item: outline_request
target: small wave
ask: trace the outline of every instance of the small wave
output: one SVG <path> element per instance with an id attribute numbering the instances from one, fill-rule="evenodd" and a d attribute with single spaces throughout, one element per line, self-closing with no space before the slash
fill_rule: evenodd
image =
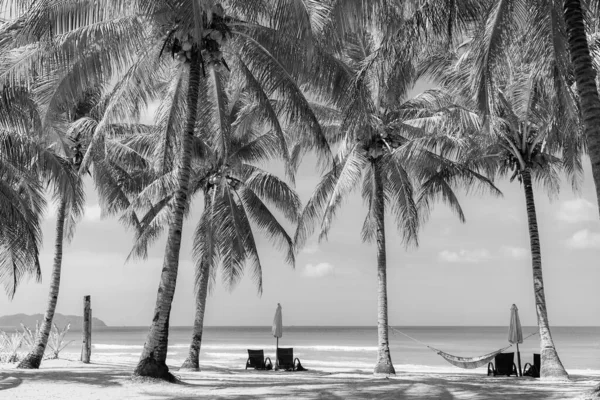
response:
<path id="1" fill-rule="evenodd" d="M 93 348 L 101 350 L 117 350 L 136 349 L 143 349 L 143 345 L 128 345 L 108 344 L 93 344 Z"/>
<path id="2" fill-rule="evenodd" d="M 325 345 L 316 345 L 314 346 L 298 346 L 294 347 L 295 349 L 302 350 L 327 351 L 348 352 L 370 352 L 377 351 L 378 348 L 375 346 L 347 346 Z"/>
<path id="3" fill-rule="evenodd" d="M 118 350 L 139 349 L 143 349 L 143 345 L 131 345 L 109 344 L 104 344 L 100 343 L 98 344 L 93 344 L 93 348 L 100 350 Z M 176 349 L 187 348 L 190 346 L 187 344 L 177 344 L 168 346 L 171 349 Z"/>
<path id="4" fill-rule="evenodd" d="M 372 352 L 377 351 L 377 346 L 349 346 L 327 345 L 287 345 L 284 347 L 292 347 L 296 351 L 315 351 L 322 352 L 326 351 L 335 352 Z M 224 345 L 202 344 L 201 348 L 209 350 L 241 350 L 245 352 L 247 349 L 262 348 L 269 349 L 265 351 L 269 351 L 275 346 L 269 345 L 256 344 L 244 345 L 240 344 Z"/>

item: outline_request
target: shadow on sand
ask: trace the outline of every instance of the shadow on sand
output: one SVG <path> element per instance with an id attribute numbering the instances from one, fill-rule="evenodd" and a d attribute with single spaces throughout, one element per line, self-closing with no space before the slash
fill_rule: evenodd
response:
<path id="1" fill-rule="evenodd" d="M 14 388 L 29 380 L 44 383 L 72 383 L 110 388 L 124 387 L 135 398 L 163 400 L 189 400 L 201 398 L 242 400 L 259 398 L 310 399 L 430 399 L 442 400 L 533 399 L 563 400 L 573 395 L 574 389 L 579 393 L 592 389 L 594 377 L 572 376 L 571 381 L 558 384 L 549 384 L 529 378 L 497 378 L 474 374 L 444 374 L 400 373 L 392 378 L 376 377 L 366 372 L 330 373 L 321 371 L 294 372 L 252 371 L 214 367 L 205 367 L 202 372 L 178 372 L 176 367 L 170 370 L 181 378 L 181 383 L 174 385 L 151 381 L 140 383 L 131 380 L 132 366 L 100 364 L 88 366 L 82 364 L 37 370 L 12 370 L 0 378 L 0 391 Z"/>
<path id="2" fill-rule="evenodd" d="M 22 379 L 17 377 L 11 376 L 3 376 L 5 377 L 0 377 L 0 391 L 6 390 L 18 387 L 23 381 Z"/>
<path id="3" fill-rule="evenodd" d="M 208 377 L 201 373 L 187 373 L 181 376 L 185 390 L 176 396 L 157 386 L 144 390 L 147 396 L 163 400 L 189 400 L 196 399 L 200 396 L 238 400 L 262 398 L 317 399 L 425 399 L 448 400 L 468 399 L 472 400 L 503 399 L 564 399 L 573 394 L 571 386 L 577 386 L 590 378 L 584 377 L 577 377 L 564 384 L 564 392 L 549 389 L 538 380 L 531 379 L 491 378 L 477 375 L 467 376 L 458 374 L 443 376 L 435 375 L 429 376 L 406 374 L 399 373 L 395 378 L 377 378 L 369 373 L 333 374 L 315 371 L 297 373 L 249 372 L 216 368 L 206 368 L 212 373 Z M 292 381 L 288 375 L 295 375 Z"/>
<path id="4" fill-rule="evenodd" d="M 122 386 L 123 377 L 131 373 L 130 371 L 113 365 L 108 368 L 86 368 L 82 363 L 82 368 L 75 371 L 73 367 L 65 368 L 56 368 L 48 369 L 28 370 L 14 369 L 10 371 L 10 376 L 19 380 L 19 384 L 24 380 L 34 379 L 39 382 L 47 381 L 55 383 L 75 383 L 100 387 Z M 0 390 L 6 389 L 2 385 L 2 381 L 0 381 Z"/>

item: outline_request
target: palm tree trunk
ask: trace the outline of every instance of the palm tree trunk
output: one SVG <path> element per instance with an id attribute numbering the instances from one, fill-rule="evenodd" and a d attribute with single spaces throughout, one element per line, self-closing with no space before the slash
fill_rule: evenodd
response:
<path id="1" fill-rule="evenodd" d="M 564 0 L 564 16 L 567 28 L 570 54 L 576 80 L 578 94 L 580 101 L 584 128 L 587 140 L 588 151 L 592 166 L 592 172 L 595 184 L 598 203 L 600 208 L 600 99 L 596 83 L 596 72 L 593 67 L 586 35 L 581 4 L 580 0 Z"/>
<path id="2" fill-rule="evenodd" d="M 47 307 L 43 322 L 37 335 L 34 347 L 20 363 L 17 368 L 26 369 L 38 369 L 43 358 L 45 352 L 52 326 L 53 318 L 55 313 L 59 291 L 63 251 L 64 229 L 66 213 L 66 201 L 62 200 L 58 209 L 56 231 L 55 253 Z"/>
<path id="3" fill-rule="evenodd" d="M 376 241 L 377 239 L 377 260 L 378 282 L 378 359 L 374 371 L 375 374 L 395 374 L 395 370 L 391 358 L 388 336 L 387 290 L 386 261 L 385 232 L 384 218 L 385 214 L 384 191 L 382 177 L 382 170 L 381 159 L 373 161 L 375 214 L 377 226 Z"/>
<path id="4" fill-rule="evenodd" d="M 203 257 L 200 267 L 199 284 L 196 295 L 196 307 L 195 316 L 192 339 L 189 350 L 189 353 L 187 358 L 181 366 L 180 370 L 200 371 L 199 364 L 199 358 L 203 329 L 203 323 L 207 298 L 209 275 L 210 277 L 210 262 Z"/>
<path id="5" fill-rule="evenodd" d="M 530 169 L 525 169 L 522 174 L 526 203 L 532 259 L 533 279 L 533 283 L 541 347 L 541 367 L 540 376 L 543 378 L 569 378 L 561 362 L 554 345 L 549 326 L 543 282 L 542 269 L 541 249 L 538 229 L 531 175 Z"/>
<path id="6" fill-rule="evenodd" d="M 134 375 L 152 377 L 171 381 L 175 381 L 166 364 L 166 359 L 168 347 L 169 319 L 177 278 L 184 212 L 187 203 L 188 191 L 191 169 L 191 144 L 197 117 L 197 111 L 201 73 L 199 49 L 194 45 L 191 58 L 187 99 L 188 112 L 186 127 L 181 143 L 181 155 L 180 164 L 177 172 L 178 188 L 175 194 L 173 216 L 170 224 L 161 276 L 152 324 L 143 349 L 139 362 L 134 371 Z"/>

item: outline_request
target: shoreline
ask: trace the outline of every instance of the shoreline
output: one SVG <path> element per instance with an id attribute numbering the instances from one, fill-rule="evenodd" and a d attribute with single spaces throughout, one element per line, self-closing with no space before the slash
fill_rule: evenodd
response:
<path id="1" fill-rule="evenodd" d="M 279 398 L 293 398 L 306 399 L 329 398 L 356 399 L 369 398 L 468 400 L 481 399 L 588 399 L 587 395 L 600 381 L 600 371 L 582 374 L 577 370 L 570 370 L 570 381 L 546 381 L 530 378 L 487 377 L 484 368 L 473 370 L 460 370 L 456 368 L 451 372 L 434 367 L 402 365 L 396 365 L 397 376 L 378 377 L 367 371 L 325 371 L 311 368 L 306 372 L 258 371 L 212 365 L 201 365 L 202 372 L 185 372 L 170 364 L 171 372 L 181 380 L 182 384 L 171 384 L 130 377 L 136 363 L 127 360 L 106 358 L 106 360 L 93 360 L 90 365 L 71 359 L 45 360 L 39 370 L 16 370 L 16 364 L 0 364 L 0 395 L 14 400 L 43 398 L 48 400 L 77 398 L 82 399 L 189 399 L 201 397 L 220 399 Z"/>

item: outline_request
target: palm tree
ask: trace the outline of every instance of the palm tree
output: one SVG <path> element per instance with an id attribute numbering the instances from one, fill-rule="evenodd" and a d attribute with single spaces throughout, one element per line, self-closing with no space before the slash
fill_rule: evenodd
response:
<path id="1" fill-rule="evenodd" d="M 58 299 L 60 283 L 64 240 L 70 241 L 73 237 L 76 223 L 83 212 L 84 197 L 82 176 L 90 171 L 81 167 L 82 161 L 88 157 L 92 148 L 86 139 L 87 130 L 94 126 L 94 117 L 102 114 L 103 105 L 100 88 L 94 87 L 87 90 L 79 101 L 70 106 L 60 97 L 65 95 L 62 89 L 62 80 L 56 80 L 56 85 L 49 85 L 40 76 L 36 84 L 46 87 L 53 87 L 48 106 L 44 107 L 46 114 L 56 115 L 51 119 L 45 118 L 51 126 L 43 126 L 40 130 L 50 133 L 40 136 L 29 135 L 37 139 L 42 145 L 47 147 L 44 167 L 57 169 L 62 173 L 60 181 L 48 181 L 53 187 L 53 197 L 59 205 L 57 215 L 55 254 L 51 278 L 47 308 L 33 350 L 19 363 L 18 368 L 39 368 L 45 351 Z M 119 200 L 118 196 L 122 192 L 116 183 L 110 181 L 110 176 L 114 174 L 115 166 L 110 163 L 104 154 L 102 158 L 93 154 L 93 176 L 100 195 L 101 203 L 110 203 Z M 111 125 L 110 130 L 120 130 L 122 135 L 130 134 L 128 127 Z M 115 141 L 106 141 L 105 149 L 114 149 Z M 63 81 L 72 78 L 68 71 L 62 75 Z M 46 180 L 55 176 L 56 172 L 52 171 L 45 179 Z M 52 71 L 52 76 L 61 75 L 59 71 Z M 121 162 L 125 162 L 125 157 L 121 155 Z M 57 110 L 51 107 L 60 104 Z M 65 125 L 65 121 L 70 120 L 70 124 Z M 57 138 L 52 143 L 52 137 Z"/>
<path id="2" fill-rule="evenodd" d="M 477 115 L 477 103 L 467 83 L 477 57 L 470 48 L 459 52 L 444 54 L 425 61 L 424 71 L 437 79 L 440 84 L 455 96 L 454 100 L 470 117 L 450 122 L 459 137 L 470 138 L 473 144 L 470 156 L 481 160 L 487 165 L 486 169 L 489 176 L 506 176 L 511 173 L 510 181 L 516 178 L 522 183 L 525 197 L 532 258 L 533 284 L 541 347 L 541 378 L 568 378 L 567 374 L 559 358 L 551 336 L 544 290 L 540 242 L 534 201 L 533 182 L 540 182 L 552 194 L 558 192 L 560 180 L 559 171 L 565 171 L 572 179 L 573 188 L 577 188 L 582 176 L 581 156 L 585 149 L 578 123 L 577 110 L 569 106 L 569 102 L 555 95 L 555 86 L 536 70 L 536 65 L 527 63 L 527 59 L 516 48 L 510 61 L 511 68 L 495 78 L 495 91 L 492 104 L 491 114 Z"/>
<path id="3" fill-rule="evenodd" d="M 74 221 L 83 211 L 83 190 L 79 179 L 69 160 L 57 154 L 54 149 L 38 137 L 31 135 L 22 135 L 14 132 L 2 132 L 2 142 L 10 146 L 2 146 L 8 150 L 7 154 L 14 153 L 15 149 L 20 148 L 24 159 L 28 160 L 28 166 L 36 175 L 40 188 L 44 185 L 50 185 L 53 190 L 53 196 L 59 204 L 57 220 L 57 231 L 55 259 L 52 275 L 48 307 L 39 335 L 36 339 L 35 349 L 20 363 L 18 367 L 33 368 L 38 368 L 44 352 L 50 330 L 58 296 L 63 240 L 66 236 L 68 240 L 73 235 Z M 15 287 L 18 281 L 17 270 L 12 273 Z M 30 199 L 34 195 L 40 194 L 33 190 L 29 195 Z M 20 194 L 26 200 L 27 196 L 24 192 Z M 12 181 L 9 173 L 7 182 Z M 7 258 L 12 257 L 10 251 Z M 22 185 L 21 190 L 26 186 Z"/>
<path id="4" fill-rule="evenodd" d="M 33 348 L 23 360 L 19 363 L 18 368 L 31 369 L 39 368 L 46 348 L 58 299 L 60 283 L 63 252 L 63 243 L 65 239 L 69 240 L 73 237 L 75 221 L 83 213 L 84 195 L 82 182 L 75 168 L 68 159 L 56 155 L 56 163 L 65 169 L 65 182 L 55 189 L 54 196 L 59 204 L 57 214 L 56 229 L 55 252 L 50 284 L 47 307 L 42 323 Z"/>
<path id="5" fill-rule="evenodd" d="M 271 203 L 292 222 L 297 222 L 300 205 L 299 197 L 282 180 L 252 164 L 281 156 L 279 140 L 268 124 L 256 118 L 255 105 L 249 96 L 237 96 L 235 101 L 230 101 L 226 93 L 238 91 L 240 82 L 236 78 L 229 79 L 229 89 L 225 85 L 228 80 L 221 70 L 210 65 L 210 80 L 212 91 L 204 84 L 200 87 L 205 101 L 200 110 L 198 126 L 200 137 L 194 137 L 196 151 L 192 160 L 192 171 L 189 203 L 199 193 L 203 195 L 204 209 L 194 234 L 194 257 L 196 261 L 196 313 L 189 355 L 181 368 L 199 371 L 199 357 L 203 328 L 203 322 L 210 277 L 214 277 L 220 264 L 225 283 L 232 288 L 241 277 L 246 264 L 250 265 L 259 293 L 262 293 L 262 268 L 255 242 L 252 224 L 262 231 L 278 246 L 287 250 L 287 261 L 294 265 L 293 241 L 265 204 Z M 148 150 L 158 148 L 157 143 L 169 141 L 170 129 L 169 120 L 178 107 L 177 88 L 179 84 L 176 77 L 157 114 L 157 129 L 151 139 L 146 136 L 127 141 L 127 145 L 140 154 L 149 154 L 148 165 L 154 165 L 155 178 L 149 182 L 141 181 L 140 191 L 135 195 L 125 215 L 133 215 L 140 210 L 146 214 L 140 219 L 142 225 L 131 255 L 144 257 L 147 253 L 147 247 L 156 239 L 172 212 L 172 193 L 170 188 L 174 187 L 172 160 L 176 153 L 177 142 L 171 144 L 172 149 L 163 149 L 158 153 Z M 249 94 L 248 90 L 241 89 L 242 93 Z"/>
<path id="6" fill-rule="evenodd" d="M 194 257 L 197 261 L 196 304 L 196 312 L 192 339 L 188 356 L 181 368 L 199 370 L 199 354 L 203 329 L 203 321 L 208 289 L 209 277 L 214 275 L 220 264 L 225 282 L 231 288 L 240 279 L 245 263 L 252 267 L 252 276 L 260 293 L 262 293 L 262 268 L 254 237 L 252 225 L 266 234 L 275 245 L 286 250 L 288 263 L 294 265 L 293 245 L 292 240 L 267 206 L 267 202 L 273 204 L 289 219 L 293 222 L 297 221 L 300 200 L 292 190 L 275 176 L 248 163 L 249 159 L 254 161 L 260 152 L 270 153 L 264 148 L 277 143 L 266 134 L 254 137 L 245 136 L 240 142 L 230 144 L 230 155 L 224 158 L 215 152 L 208 157 L 212 168 L 200 171 L 194 177 L 195 182 L 194 191 L 204 192 L 204 211 L 197 226 L 194 236 Z"/>
<path id="7" fill-rule="evenodd" d="M 295 237 L 299 249 L 314 229 L 317 220 L 321 221 L 320 239 L 326 238 L 334 216 L 344 197 L 362 184 L 362 196 L 368 209 L 362 232 L 363 241 L 377 242 L 378 304 L 378 357 L 374 372 L 378 374 L 396 374 L 389 349 L 388 332 L 385 218 L 386 211 L 392 213 L 406 244 L 416 244 L 421 215 L 419 208 L 426 212 L 434 198 L 443 198 L 463 220 L 464 216 L 451 187 L 480 182 L 496 191 L 491 182 L 460 162 L 460 148 L 455 146 L 445 149 L 416 145 L 415 139 L 426 133 L 418 124 L 423 107 L 434 107 L 425 96 L 417 100 L 407 100 L 407 93 L 414 84 L 414 69 L 406 59 L 384 60 L 378 51 L 379 45 L 376 34 L 358 29 L 353 36 L 347 35 L 342 58 L 348 75 L 345 80 L 355 82 L 338 107 L 325 104 L 317 105 L 328 117 L 324 124 L 332 127 L 330 133 L 333 141 L 342 141 L 335 165 L 321 180 L 303 211 Z"/>

